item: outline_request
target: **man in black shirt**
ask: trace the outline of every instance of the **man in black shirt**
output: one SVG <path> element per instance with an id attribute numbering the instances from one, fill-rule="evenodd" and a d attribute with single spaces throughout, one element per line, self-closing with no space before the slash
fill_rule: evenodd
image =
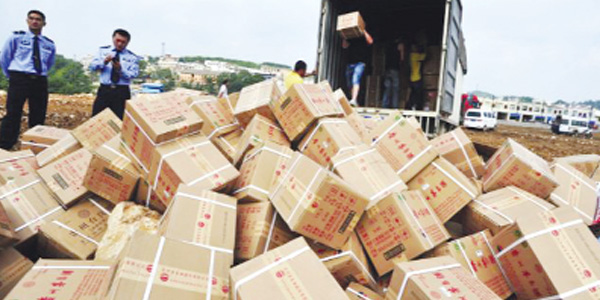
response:
<path id="1" fill-rule="evenodd" d="M 352 97 L 349 103 L 354 106 L 358 106 L 357 100 L 360 90 L 360 83 L 370 52 L 370 47 L 373 43 L 373 38 L 365 29 L 363 38 L 354 39 L 351 44 L 347 39 L 343 39 L 342 47 L 345 49 L 348 54 L 348 65 L 346 71 L 346 76 L 347 84 L 351 91 Z"/>

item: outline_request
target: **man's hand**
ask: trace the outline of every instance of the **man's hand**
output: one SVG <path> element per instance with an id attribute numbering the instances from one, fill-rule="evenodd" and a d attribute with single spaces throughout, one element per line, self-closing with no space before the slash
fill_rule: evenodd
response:
<path id="1" fill-rule="evenodd" d="M 371 35 L 365 30 L 364 32 L 364 36 L 367 43 L 367 44 L 371 45 L 375 42 L 374 41 Z"/>
<path id="2" fill-rule="evenodd" d="M 106 56 L 104 60 L 104 64 L 106 65 L 107 64 L 111 61 L 112 61 L 113 57 L 110 53 L 109 55 Z"/>
<path id="3" fill-rule="evenodd" d="M 342 41 L 342 48 L 347 49 L 350 45 L 350 43 L 344 38 Z"/>

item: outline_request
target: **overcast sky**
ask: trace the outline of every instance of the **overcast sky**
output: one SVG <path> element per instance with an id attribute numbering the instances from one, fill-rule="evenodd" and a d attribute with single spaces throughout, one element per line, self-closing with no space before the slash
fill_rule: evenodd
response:
<path id="1" fill-rule="evenodd" d="M 305 59 L 312 70 L 316 57 L 318 22 L 320 0 L 168 0 L 123 1 L 109 0 L 86 1 L 76 0 L 0 0 L 0 38 L 4 39 L 14 30 L 25 29 L 25 14 L 29 8 L 39 8 L 47 14 L 49 24 L 43 32 L 56 42 L 59 52 L 71 58 L 96 53 L 98 46 L 109 45 L 111 32 L 117 27 L 129 29 L 133 36 L 130 49 L 138 54 L 160 55 L 162 42 L 166 42 L 166 52 L 176 55 L 196 55 L 219 56 L 260 62 L 269 61 L 292 65 L 298 57 Z M 574 101 L 600 98 L 600 16 L 600 0 L 561 1 L 553 0 L 462 0 L 464 7 L 463 24 L 468 51 L 469 73 L 465 79 L 464 90 L 484 90 L 499 95 L 526 95 L 553 101 L 559 99 Z"/>

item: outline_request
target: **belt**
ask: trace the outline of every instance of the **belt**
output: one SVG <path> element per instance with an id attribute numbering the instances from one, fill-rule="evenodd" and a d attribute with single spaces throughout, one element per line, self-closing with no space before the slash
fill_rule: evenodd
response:
<path id="1" fill-rule="evenodd" d="M 20 76 L 25 77 L 31 79 L 41 79 L 46 78 L 46 76 L 30 73 L 23 72 L 17 71 L 9 71 L 9 75 L 12 76 Z"/>
<path id="2" fill-rule="evenodd" d="M 129 88 L 129 85 L 125 85 L 109 84 L 102 84 L 99 86 L 106 88 L 115 89 L 119 88 L 123 89 L 125 88 Z"/>

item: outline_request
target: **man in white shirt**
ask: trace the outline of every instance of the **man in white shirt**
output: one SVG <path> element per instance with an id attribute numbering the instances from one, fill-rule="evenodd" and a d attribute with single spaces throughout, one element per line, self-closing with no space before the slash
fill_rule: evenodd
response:
<path id="1" fill-rule="evenodd" d="M 219 90 L 218 94 L 218 98 L 224 98 L 228 100 L 229 102 L 228 93 L 227 85 L 228 83 L 228 79 L 224 79 L 222 83 Z"/>

